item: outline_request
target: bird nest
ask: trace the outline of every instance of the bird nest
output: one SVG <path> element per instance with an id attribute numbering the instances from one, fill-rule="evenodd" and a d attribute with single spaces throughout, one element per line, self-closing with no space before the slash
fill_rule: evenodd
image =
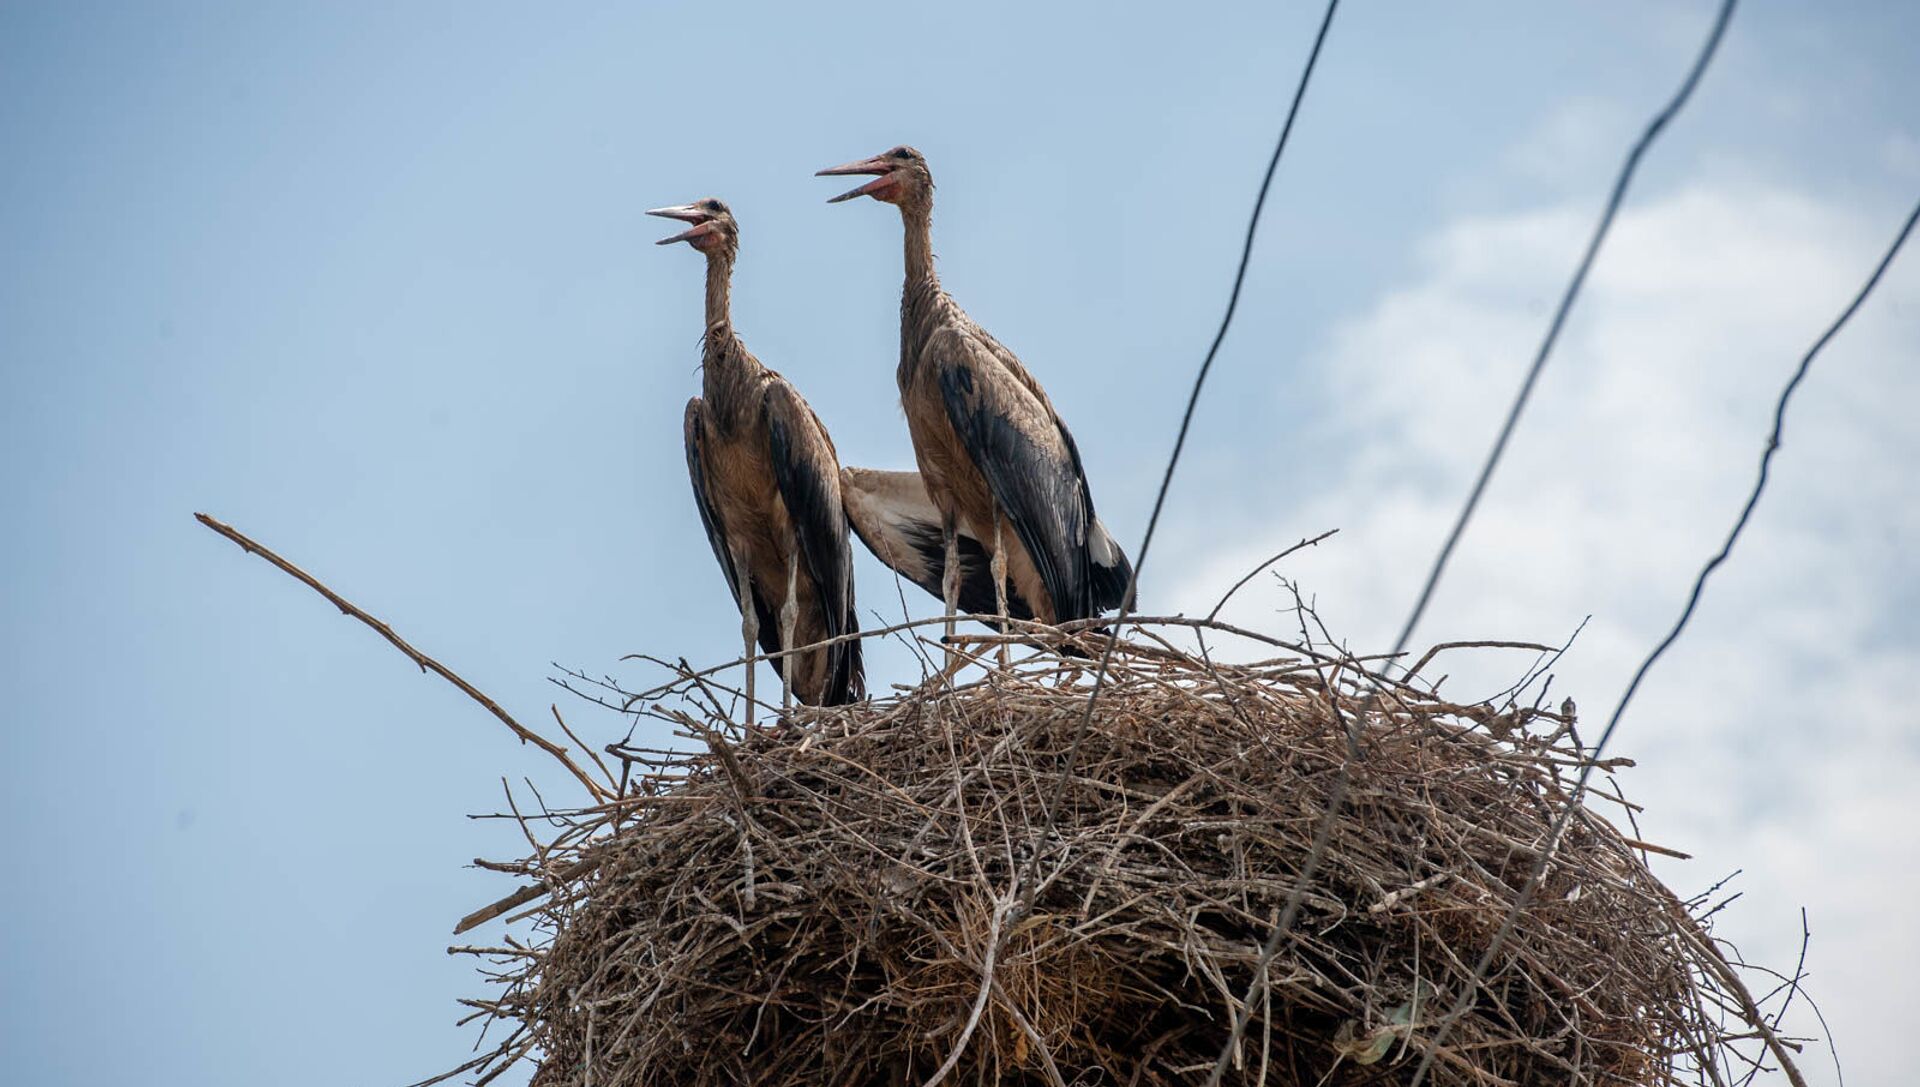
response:
<path id="1" fill-rule="evenodd" d="M 525 816 L 532 856 L 497 868 L 535 881 L 463 923 L 465 928 L 522 909 L 533 936 L 456 950 L 481 956 L 500 991 L 469 1004 L 500 1034 L 462 1070 L 483 1082 L 525 1059 L 537 1085 L 1204 1084 L 1214 1072 L 1233 1085 L 1727 1083 L 1789 1053 L 1706 928 L 1701 901 L 1681 901 L 1647 870 L 1648 850 L 1590 806 L 1577 806 L 1537 886 L 1521 902 L 1583 759 L 1571 713 L 1513 701 L 1464 706 L 1315 643 L 1255 664 L 1229 665 L 1175 647 L 1169 631 L 1224 628 L 1173 619 L 1137 626 L 1115 648 L 1091 714 L 1092 661 L 1040 650 L 962 686 L 939 681 L 850 707 L 798 710 L 765 727 L 735 723 L 714 669 L 633 696 L 601 681 L 594 697 L 625 711 L 670 719 L 692 751 L 609 745 L 596 775 L 568 762 L 596 796 L 590 807 Z"/>

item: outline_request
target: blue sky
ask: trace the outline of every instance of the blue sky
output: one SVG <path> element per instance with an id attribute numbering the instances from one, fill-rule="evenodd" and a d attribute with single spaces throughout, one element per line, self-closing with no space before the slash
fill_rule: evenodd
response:
<path id="1" fill-rule="evenodd" d="M 1043 379 L 1080 440 L 1105 521 L 1136 542 L 1185 389 L 1225 298 L 1244 214 L 1319 13 L 1317 4 L 814 9 L 801 5 L 578 5 L 559 15 L 506 5 L 0 4 L 0 494 L 9 513 L 0 566 L 0 811 L 16 840 L 0 941 L 0 1045 L 21 1084 L 400 1083 L 440 1070 L 466 1051 L 454 998 L 478 991 L 469 963 L 442 955 L 453 920 L 508 886 L 463 864 L 517 848 L 505 827 L 464 817 L 498 807 L 502 776 L 565 788 L 487 716 L 305 591 L 192 522 L 205 509 L 280 549 L 529 719 L 545 718 L 553 661 L 601 672 L 637 650 L 718 662 L 737 650 L 737 627 L 686 490 L 678 418 L 696 383 L 700 265 L 641 210 L 719 194 L 743 222 L 736 319 L 751 348 L 802 388 L 851 464 L 908 464 L 893 382 L 899 266 L 897 217 L 868 203 L 829 207 L 812 170 L 908 140 L 927 153 L 940 186 L 935 239 L 948 287 Z M 1385 642 L 1485 443 L 1625 145 L 1685 69 L 1712 4 L 1348 4 L 1331 33 L 1143 587 L 1149 609 L 1200 608 L 1264 552 L 1333 526 L 1343 535 L 1293 570 L 1360 645 Z M 1566 678 L 1590 717 L 1603 709 L 1737 506 L 1778 380 L 1858 281 L 1920 190 L 1920 8 L 1750 1 L 1691 108 L 1653 154 L 1566 345 L 1424 636 L 1553 637 L 1595 614 Z M 1809 904 L 1816 985 L 1854 1075 L 1901 1069 L 1898 977 L 1920 966 L 1909 924 L 1917 734 L 1901 694 L 1920 670 L 1916 457 L 1920 283 L 1912 254 L 1810 384 L 1770 503 L 1682 654 L 1627 722 L 1649 834 L 1700 856 L 1665 875 L 1693 891 L 1740 867 L 1750 893 L 1722 922 L 1756 956 L 1788 966 Z M 863 604 L 895 616 L 892 585 L 862 556 Z M 617 723 L 560 702 L 578 728 L 607 737 Z M 1249 595 L 1241 619 L 1275 626 L 1274 598 Z M 907 661 L 878 652 L 878 681 L 908 678 Z"/>

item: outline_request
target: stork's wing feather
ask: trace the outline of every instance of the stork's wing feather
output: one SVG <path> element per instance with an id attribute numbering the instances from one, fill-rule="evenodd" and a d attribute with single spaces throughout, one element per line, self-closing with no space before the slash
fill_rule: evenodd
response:
<path id="1" fill-rule="evenodd" d="M 1067 446 L 1075 474 L 1079 478 L 1087 512 L 1092 521 L 1088 537 L 1091 583 L 1091 597 L 1094 610 L 1103 613 L 1124 606 L 1133 607 L 1127 591 L 1133 576 L 1131 563 L 1097 516 L 1076 445 L 1069 429 L 1053 410 L 1044 390 L 1015 355 L 984 330 L 976 327 L 969 331 L 982 341 L 998 362 L 1032 393 L 1053 417 Z"/>
<path id="2" fill-rule="evenodd" d="M 849 520 L 862 541 L 880 561 L 937 599 L 942 598 L 945 556 L 940 513 L 933 504 L 918 473 L 849 467 L 842 469 L 842 492 Z M 961 575 L 959 607 L 972 614 L 995 614 L 997 607 L 988 555 L 979 541 L 962 529 L 958 535 Z M 1008 614 L 1015 619 L 1032 620 L 1033 610 L 1014 585 L 1008 584 Z"/>
<path id="3" fill-rule="evenodd" d="M 1057 622 L 1093 616 L 1087 541 L 1091 510 L 1076 454 L 1046 402 L 998 362 L 986 345 L 951 329 L 932 338 L 922 356 L 923 360 L 934 364 L 950 422 L 1033 561 L 1053 603 Z"/>
<path id="4" fill-rule="evenodd" d="M 1123 607 L 1131 609 L 1135 603 L 1128 595 L 1129 584 L 1134 576 L 1130 561 L 1096 514 L 1076 443 L 1066 425 L 1056 417 L 1055 422 L 1066 445 L 1088 517 L 1092 520 L 1087 537 L 1090 602 L 1095 615 Z"/>
<path id="5" fill-rule="evenodd" d="M 716 559 L 738 604 L 738 576 L 717 507 L 709 495 L 704 450 L 705 434 L 704 403 L 700 397 L 689 399 L 685 412 L 683 428 L 687 461 L 694 496 L 702 524 Z"/>
<path id="6" fill-rule="evenodd" d="M 1134 571 L 1125 553 L 1096 515 L 1089 537 L 1090 569 L 1092 576 L 1091 590 L 1095 607 L 1103 612 L 1124 607 L 1131 610 L 1137 602 L 1128 595 L 1129 586 L 1134 577 Z"/>
<path id="7" fill-rule="evenodd" d="M 739 577 L 718 508 L 710 493 L 704 453 L 705 435 L 705 406 L 702 398 L 694 397 L 687 404 L 683 427 L 687 460 L 694 495 L 702 524 L 737 607 L 745 606 L 739 598 Z M 763 651 L 769 654 L 779 652 L 779 636 L 774 612 L 755 589 L 752 602 L 758 619 L 759 641 Z"/>
<path id="8" fill-rule="evenodd" d="M 776 483 L 792 523 L 801 553 L 802 565 L 813 582 L 829 638 L 858 632 L 850 545 L 840 485 L 840 469 L 824 427 L 794 389 L 783 380 L 770 381 L 762 407 Z M 844 704 L 864 696 L 864 673 L 858 639 L 827 647 L 827 679 L 820 703 L 824 705 Z"/>
<path id="9" fill-rule="evenodd" d="M 1015 354 L 984 329 L 972 324 L 968 330 L 969 335 L 979 341 L 1000 365 L 1037 399 L 1049 414 L 1054 414 L 1054 410 L 1044 389 Z M 1060 423 L 1062 433 L 1066 433 L 1065 425 Z M 1071 436 L 1067 435 L 1070 445 Z"/>

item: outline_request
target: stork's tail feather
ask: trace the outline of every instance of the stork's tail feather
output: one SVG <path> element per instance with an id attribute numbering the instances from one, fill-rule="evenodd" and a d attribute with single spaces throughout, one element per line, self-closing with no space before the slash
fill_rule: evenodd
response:
<path id="1" fill-rule="evenodd" d="M 1088 547 L 1091 560 L 1089 566 L 1091 595 L 1096 614 L 1123 608 L 1131 609 L 1134 601 L 1127 597 L 1128 587 L 1134 576 L 1132 567 L 1126 555 L 1097 517 L 1089 534 Z"/>
<path id="2" fill-rule="evenodd" d="M 1064 657 L 1086 660 L 1098 660 L 1104 649 L 1104 640 L 1114 635 L 1112 628 L 1098 627 L 1081 631 L 1072 638 L 1063 640 L 1056 647 L 1056 651 Z"/>
<path id="3" fill-rule="evenodd" d="M 833 669 L 827 680 L 827 684 L 821 701 L 822 705 L 843 705 L 858 702 L 866 697 L 862 643 L 859 638 L 834 647 L 840 651 L 833 656 Z"/>

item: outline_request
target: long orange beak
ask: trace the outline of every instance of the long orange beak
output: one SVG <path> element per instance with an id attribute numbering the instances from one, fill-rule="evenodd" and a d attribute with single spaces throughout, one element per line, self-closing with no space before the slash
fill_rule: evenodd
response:
<path id="1" fill-rule="evenodd" d="M 815 176 L 868 175 L 880 175 L 874 180 L 830 199 L 829 203 L 840 202 L 861 196 L 880 196 L 897 183 L 897 178 L 893 175 L 896 164 L 880 155 L 868 159 L 851 162 L 817 171 Z"/>
<path id="2" fill-rule="evenodd" d="M 665 217 L 696 224 L 693 228 L 680 233 L 657 241 L 656 245 L 665 245 L 683 241 L 688 241 L 711 232 L 713 228 L 713 215 L 696 205 L 682 205 L 648 210 L 646 214 L 653 216 Z"/>

